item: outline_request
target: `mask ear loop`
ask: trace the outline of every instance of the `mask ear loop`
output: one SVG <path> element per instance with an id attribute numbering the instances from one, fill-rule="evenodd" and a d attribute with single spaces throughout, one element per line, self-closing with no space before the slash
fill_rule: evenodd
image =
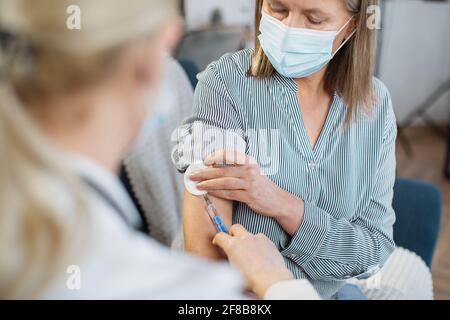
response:
<path id="1" fill-rule="evenodd" d="M 356 32 L 357 30 L 357 28 L 356 27 L 353 31 L 344 41 L 338 48 L 334 53 L 332 56 L 333 58 L 342 47 L 351 39 Z M 341 33 L 349 23 L 353 20 L 354 16 L 352 16 L 347 22 L 336 34 L 337 35 Z"/>

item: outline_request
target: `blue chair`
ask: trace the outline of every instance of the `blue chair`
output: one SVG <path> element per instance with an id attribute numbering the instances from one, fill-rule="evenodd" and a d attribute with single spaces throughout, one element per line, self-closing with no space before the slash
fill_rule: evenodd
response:
<path id="1" fill-rule="evenodd" d="M 186 73 L 191 83 L 194 90 L 198 82 L 197 75 L 199 72 L 199 70 L 197 66 L 193 61 L 186 59 L 182 59 L 178 60 L 179 63 Z"/>
<path id="2" fill-rule="evenodd" d="M 447 147 L 446 158 L 444 171 L 445 171 L 446 178 L 450 180 L 450 123 L 448 129 Z"/>
<path id="3" fill-rule="evenodd" d="M 394 225 L 394 239 L 397 245 L 413 251 L 422 258 L 430 268 L 439 231 L 441 212 L 441 198 L 439 190 L 433 185 L 425 182 L 401 178 L 397 178 L 394 189 L 394 195 L 393 206 L 396 213 L 396 222 Z"/>

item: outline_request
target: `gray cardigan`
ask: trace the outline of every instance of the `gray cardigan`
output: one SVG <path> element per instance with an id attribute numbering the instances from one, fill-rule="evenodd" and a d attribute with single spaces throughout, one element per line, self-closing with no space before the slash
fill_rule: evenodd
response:
<path id="1" fill-rule="evenodd" d="M 150 236 L 164 244 L 170 246 L 174 240 L 181 232 L 181 220 L 183 187 L 183 176 L 176 170 L 171 160 L 171 151 L 175 144 L 171 139 L 171 135 L 178 125 L 192 112 L 193 94 L 193 89 L 185 72 L 175 60 L 168 57 L 162 86 L 162 94 L 158 103 L 154 104 L 152 115 L 152 119 L 146 122 L 138 138 L 138 142 L 124 161 L 126 171 L 130 180 L 134 194 L 141 207 L 150 231 Z"/>

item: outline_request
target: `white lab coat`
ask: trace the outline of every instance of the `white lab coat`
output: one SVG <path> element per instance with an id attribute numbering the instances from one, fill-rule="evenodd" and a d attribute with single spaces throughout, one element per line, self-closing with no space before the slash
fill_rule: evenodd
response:
<path id="1" fill-rule="evenodd" d="M 117 178 L 92 161 L 74 155 L 70 161 L 78 174 L 86 177 L 111 198 L 126 216 L 127 224 L 110 203 L 93 190 L 89 196 L 89 225 L 83 237 L 85 242 L 78 254 L 72 254 L 67 260 L 67 264 L 40 298 L 47 299 L 246 299 L 243 293 L 243 280 L 238 272 L 225 263 L 215 263 L 179 253 L 172 252 L 147 236 L 133 230 L 130 226 L 139 223 L 139 216 Z M 295 280 L 280 283 L 270 288 L 266 295 L 266 299 L 317 299 L 318 295 L 306 280 Z"/>

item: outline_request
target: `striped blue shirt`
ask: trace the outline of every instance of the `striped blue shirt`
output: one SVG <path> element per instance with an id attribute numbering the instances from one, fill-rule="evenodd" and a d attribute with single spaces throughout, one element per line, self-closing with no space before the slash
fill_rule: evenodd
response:
<path id="1" fill-rule="evenodd" d="M 308 278 L 324 298 L 331 298 L 348 279 L 355 277 L 362 278 L 370 276 L 382 266 L 394 248 L 393 229 L 395 218 L 392 203 L 396 164 L 395 156 L 396 122 L 389 93 L 380 80 L 374 78 L 373 85 L 377 100 L 372 112 L 360 112 L 348 127 L 344 127 L 346 107 L 339 95 L 335 94 L 325 123 L 316 145 L 312 148 L 305 130 L 297 97 L 297 87 L 293 79 L 286 78 L 277 73 L 268 78 L 254 78 L 247 75 L 251 62 L 252 49 L 226 55 L 210 65 L 199 77 L 199 82 L 195 95 L 193 113 L 180 128 L 178 135 L 178 144 L 173 154 L 176 167 L 182 171 L 192 162 L 196 160 L 195 156 L 186 157 L 186 149 L 193 149 L 200 137 L 193 129 L 198 123 L 220 131 L 232 131 L 242 143 L 241 150 L 255 158 L 271 180 L 283 189 L 305 200 L 304 219 L 295 235 L 289 236 L 274 219 L 260 215 L 241 202 L 233 205 L 233 223 L 240 223 L 252 233 L 264 233 L 275 243 L 296 278 Z M 219 148 L 216 144 L 206 143 L 204 138 L 200 144 L 202 148 L 200 158 Z M 224 144 L 229 147 L 228 139 Z"/>

